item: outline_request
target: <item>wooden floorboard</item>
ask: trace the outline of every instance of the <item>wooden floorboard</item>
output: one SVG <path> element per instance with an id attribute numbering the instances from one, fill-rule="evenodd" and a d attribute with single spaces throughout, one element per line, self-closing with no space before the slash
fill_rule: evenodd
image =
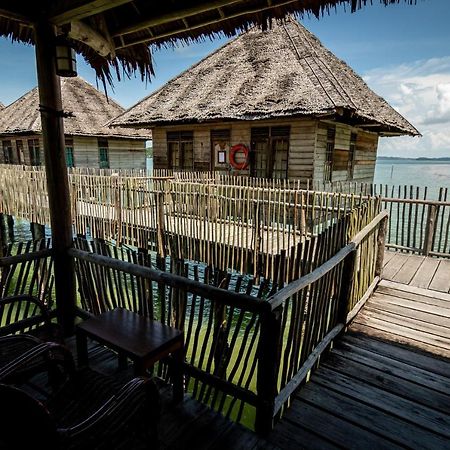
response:
<path id="1" fill-rule="evenodd" d="M 425 258 L 422 263 L 419 270 L 417 271 L 409 284 L 416 287 L 423 288 L 427 289 L 429 286 L 433 278 L 437 268 L 441 260 L 434 258 Z"/>
<path id="2" fill-rule="evenodd" d="M 440 292 L 450 293 L 450 260 L 442 258 L 420 256 L 408 253 L 403 253 L 391 251 L 386 251 L 384 257 L 382 278 L 386 280 L 402 283 L 408 285 Z"/>
<path id="3" fill-rule="evenodd" d="M 429 289 L 444 292 L 450 292 L 450 260 L 442 260 L 439 265 L 429 285 Z"/>
<path id="4" fill-rule="evenodd" d="M 392 278 L 392 280 L 401 283 L 410 284 L 411 281 L 416 274 L 416 273 L 423 263 L 425 258 L 418 256 L 414 255 L 410 255 L 405 261 L 405 262 L 402 266 Z"/>

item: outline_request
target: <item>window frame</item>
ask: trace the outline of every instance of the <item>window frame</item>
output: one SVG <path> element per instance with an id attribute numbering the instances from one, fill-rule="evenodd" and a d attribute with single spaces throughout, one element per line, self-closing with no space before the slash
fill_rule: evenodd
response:
<path id="1" fill-rule="evenodd" d="M 109 148 L 109 144 L 107 139 L 103 138 L 99 138 L 97 139 L 98 149 L 98 160 L 99 168 L 102 169 L 109 169 L 110 167 Z M 102 159 L 102 155 L 107 157 Z"/>

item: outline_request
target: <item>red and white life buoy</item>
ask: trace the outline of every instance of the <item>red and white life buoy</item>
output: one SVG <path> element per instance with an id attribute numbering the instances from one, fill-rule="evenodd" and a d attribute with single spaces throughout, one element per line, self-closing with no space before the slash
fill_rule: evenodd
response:
<path id="1" fill-rule="evenodd" d="M 247 168 L 249 163 L 249 151 L 248 147 L 243 144 L 238 144 L 231 147 L 230 152 L 229 160 L 232 167 L 238 170 L 243 170 Z M 236 154 L 243 154 L 244 158 L 241 162 L 237 162 L 236 159 Z"/>

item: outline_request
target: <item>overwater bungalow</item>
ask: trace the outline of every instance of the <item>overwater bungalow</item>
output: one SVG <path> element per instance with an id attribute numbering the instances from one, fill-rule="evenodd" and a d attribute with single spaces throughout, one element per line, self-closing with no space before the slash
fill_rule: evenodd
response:
<path id="1" fill-rule="evenodd" d="M 125 110 L 120 105 L 80 77 L 62 78 L 61 91 L 63 107 L 66 114 L 64 119 L 65 133 L 65 147 L 66 163 L 68 167 L 79 167 L 125 169 L 146 169 L 145 142 L 152 137 L 149 131 L 120 128 L 113 129 L 107 126 L 109 121 Z M 44 164 L 42 129 L 39 106 L 40 102 L 38 88 L 35 87 L 0 112 L 0 138 L 1 144 L 0 163 L 40 166 Z"/>
<path id="2" fill-rule="evenodd" d="M 254 29 L 240 35 L 181 74 L 114 120 L 114 125 L 152 128 L 153 138 L 154 168 L 224 171 L 266 178 L 298 178 L 322 181 L 373 181 L 379 137 L 405 135 L 418 136 L 419 132 L 383 99 L 373 92 L 362 79 L 349 66 L 326 49 L 317 38 L 293 18 L 262 32 Z"/>
<path id="3" fill-rule="evenodd" d="M 205 215 L 225 231 L 226 224 L 243 225 L 236 217 L 241 211 L 252 211 L 251 224 L 260 248 L 264 229 L 280 234 L 279 216 L 315 228 L 317 213 L 327 215 L 323 230 L 296 243 L 297 252 L 285 252 L 273 261 L 281 273 L 290 276 L 261 282 L 203 264 L 192 267 L 181 261 L 154 261 L 148 253 L 117 247 L 100 238 L 89 242 L 78 236 L 74 241 L 72 216 L 78 207 L 66 167 L 63 114 L 59 75 L 73 74 L 74 49 L 83 56 L 103 80 L 110 81 L 111 70 L 139 71 L 144 78 L 152 74 L 152 61 L 148 46 L 170 44 L 177 39 L 199 39 L 222 31 L 230 35 L 251 25 L 266 26 L 292 12 L 321 14 L 333 5 L 348 3 L 353 10 L 366 4 L 364 0 L 315 0 L 288 2 L 284 0 L 241 0 L 149 2 L 144 0 L 75 0 L 31 2 L 3 2 L 0 11 L 0 34 L 35 45 L 46 178 L 38 177 L 48 195 L 37 195 L 32 187 L 21 195 L 21 203 L 34 202 L 50 211 L 52 242 L 34 242 L 7 247 L 8 254 L 0 258 L 0 448 L 93 449 L 135 449 L 159 447 L 167 449 L 230 449 L 447 448 L 450 436 L 450 413 L 448 394 L 450 384 L 449 287 L 439 292 L 395 281 L 383 277 L 384 268 L 403 258 L 401 278 L 417 271 L 417 260 L 402 251 L 383 260 L 388 212 L 380 210 L 380 198 L 337 195 L 291 189 L 258 188 L 256 197 L 232 196 L 224 216 L 218 216 L 219 204 L 235 186 L 216 186 L 206 177 L 172 195 L 159 187 L 175 183 L 171 179 L 147 180 L 127 186 L 133 194 L 148 193 L 157 203 L 157 238 L 162 248 L 169 196 L 180 208 L 176 216 L 197 219 Z M 435 228 L 449 231 L 447 225 L 436 227 L 437 210 L 449 206 L 433 202 L 426 234 L 430 249 Z M 112 221 L 122 213 L 121 196 L 113 212 L 104 201 L 95 211 Z M 95 195 L 98 186 L 121 182 L 117 176 L 99 175 L 86 191 Z M 213 240 L 208 222 L 191 222 L 185 231 L 205 230 Z M 425 255 L 420 261 L 427 277 L 435 272 Z M 212 245 L 207 252 L 223 256 L 231 250 Z M 33 180 L 33 170 L 18 170 L 21 179 Z M 437 283 L 448 280 L 445 264 Z M 43 331 L 39 338 L 26 333 Z M 288 254 L 297 257 L 286 264 Z M 284 194 L 274 200 L 273 192 Z"/>

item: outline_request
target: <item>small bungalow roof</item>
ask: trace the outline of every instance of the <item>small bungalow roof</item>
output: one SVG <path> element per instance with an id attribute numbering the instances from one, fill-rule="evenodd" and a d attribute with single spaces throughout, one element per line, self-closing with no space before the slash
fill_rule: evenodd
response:
<path id="1" fill-rule="evenodd" d="M 112 100 L 80 77 L 74 78 L 61 78 L 62 101 L 64 111 L 71 116 L 64 119 L 64 126 L 65 134 L 72 135 L 95 136 L 107 136 L 132 139 L 151 139 L 151 131 L 144 130 L 108 127 L 107 123 L 112 119 L 123 112 L 124 108 Z M 0 134 L 7 134 L 42 133 L 41 118 L 39 108 L 39 95 L 38 88 L 36 87 L 2 110 L 0 114 Z"/>
<path id="2" fill-rule="evenodd" d="M 1 101 L 0 104 L 0 111 L 5 108 L 5 107 Z"/>
<path id="3" fill-rule="evenodd" d="M 272 28 L 264 32 L 253 29 L 241 35 L 172 80 L 113 121 L 112 125 L 141 127 L 166 124 L 193 123 L 230 120 L 254 120 L 298 116 L 330 117 L 383 133 L 415 135 L 421 134 L 382 98 L 373 92 L 362 79 L 343 61 L 339 59 L 323 46 L 319 40 L 294 19 L 290 18 L 281 24 L 273 24 Z"/>

